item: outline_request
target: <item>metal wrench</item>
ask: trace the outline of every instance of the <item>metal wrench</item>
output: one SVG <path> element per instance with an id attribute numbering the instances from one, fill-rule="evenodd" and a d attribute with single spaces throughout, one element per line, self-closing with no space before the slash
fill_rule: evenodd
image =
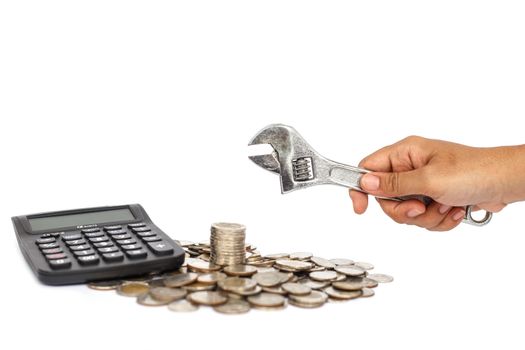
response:
<path id="1" fill-rule="evenodd" d="M 274 148 L 270 154 L 248 156 L 254 163 L 267 170 L 280 175 L 281 189 L 282 194 L 316 185 L 333 184 L 342 186 L 366 193 L 360 186 L 360 178 L 371 170 L 364 169 L 332 161 L 322 156 L 315 151 L 293 127 L 280 124 L 273 124 L 264 128 L 250 141 L 249 145 L 268 144 Z M 486 212 L 483 219 L 479 220 L 472 218 L 472 206 L 466 206 L 466 211 L 463 222 L 478 226 L 482 226 L 488 224 L 492 217 L 492 212 Z M 414 198 L 422 201 L 427 205 L 433 201 L 430 197 L 415 195 L 413 196 L 380 198 L 397 201 L 401 201 Z"/>

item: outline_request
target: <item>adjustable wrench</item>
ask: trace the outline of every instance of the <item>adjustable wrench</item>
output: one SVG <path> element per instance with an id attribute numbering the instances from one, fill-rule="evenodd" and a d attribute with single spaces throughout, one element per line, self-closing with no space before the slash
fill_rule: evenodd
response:
<path id="1" fill-rule="evenodd" d="M 282 194 L 316 185 L 333 184 L 342 186 L 366 193 L 360 186 L 360 178 L 371 170 L 364 169 L 332 161 L 322 156 L 315 151 L 293 127 L 280 124 L 273 124 L 264 128 L 250 141 L 249 145 L 268 144 L 274 148 L 270 154 L 248 156 L 254 163 L 267 170 L 280 175 L 281 189 Z M 466 206 L 466 211 L 463 222 L 478 226 L 482 226 L 488 224 L 492 217 L 492 212 L 486 212 L 484 218 L 480 220 L 472 218 L 472 206 Z M 427 205 L 433 201 L 430 197 L 415 195 L 411 196 L 380 198 L 397 201 L 401 201 L 414 198 L 420 200 Z"/>

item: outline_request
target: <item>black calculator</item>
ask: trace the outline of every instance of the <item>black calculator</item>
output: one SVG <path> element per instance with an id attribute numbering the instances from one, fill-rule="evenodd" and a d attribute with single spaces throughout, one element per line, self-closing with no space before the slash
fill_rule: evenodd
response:
<path id="1" fill-rule="evenodd" d="M 91 281 L 120 278 L 176 269 L 183 264 L 185 253 L 181 247 L 153 223 L 140 204 L 90 208 L 17 216 L 12 218 L 18 242 L 23 254 L 39 280 L 45 284 L 56 285 L 83 283 Z"/>

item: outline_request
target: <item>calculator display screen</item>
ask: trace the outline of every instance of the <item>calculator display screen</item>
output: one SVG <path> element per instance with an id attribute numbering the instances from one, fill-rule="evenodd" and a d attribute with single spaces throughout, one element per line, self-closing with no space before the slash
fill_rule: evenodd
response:
<path id="1" fill-rule="evenodd" d="M 79 213 L 55 216 L 29 218 L 29 222 L 33 231 L 37 231 L 67 227 L 94 224 L 101 224 L 113 222 L 134 220 L 135 219 L 132 213 L 129 209 L 125 208 L 123 209 L 116 209 L 94 212 Z"/>

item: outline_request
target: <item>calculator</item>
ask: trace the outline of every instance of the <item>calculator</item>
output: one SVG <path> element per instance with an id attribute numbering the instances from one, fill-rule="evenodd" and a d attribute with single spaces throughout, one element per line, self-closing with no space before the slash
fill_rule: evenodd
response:
<path id="1" fill-rule="evenodd" d="M 115 279 L 177 269 L 183 264 L 185 253 L 180 246 L 153 223 L 141 205 L 132 203 L 131 205 L 111 206 L 51 212 L 11 217 L 19 246 L 28 263 L 40 281 L 45 284 L 56 285 L 83 283 L 96 280 Z"/>

